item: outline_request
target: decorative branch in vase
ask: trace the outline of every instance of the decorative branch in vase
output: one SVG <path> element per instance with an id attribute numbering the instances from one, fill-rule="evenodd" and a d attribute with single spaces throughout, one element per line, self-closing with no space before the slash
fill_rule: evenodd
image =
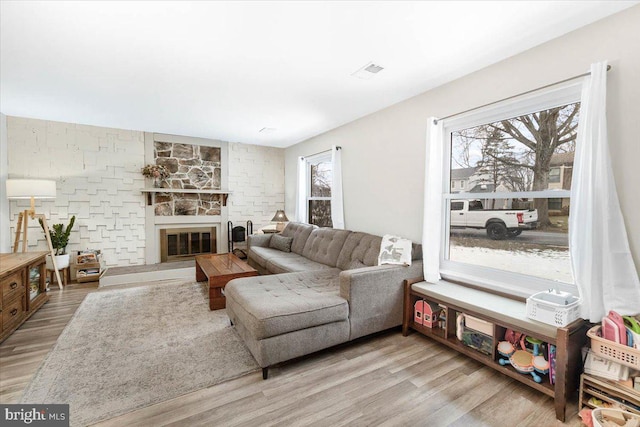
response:
<path id="1" fill-rule="evenodd" d="M 154 164 L 150 164 L 142 168 L 141 172 L 143 176 L 153 179 L 153 186 L 156 188 L 160 188 L 163 180 L 164 180 L 170 176 L 170 174 L 166 167 L 159 165 Z"/>

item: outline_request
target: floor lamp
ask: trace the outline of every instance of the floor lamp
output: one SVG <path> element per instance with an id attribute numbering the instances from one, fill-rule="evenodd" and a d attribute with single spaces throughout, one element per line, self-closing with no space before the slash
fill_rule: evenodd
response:
<path id="1" fill-rule="evenodd" d="M 7 199 L 30 199 L 31 203 L 30 208 L 19 213 L 13 250 L 14 253 L 18 252 L 21 234 L 22 232 L 22 252 L 27 252 L 27 238 L 28 222 L 29 218 L 34 219 L 41 219 L 44 226 L 44 230 L 49 250 L 51 254 L 53 266 L 60 289 L 63 289 L 61 278 L 56 264 L 55 253 L 52 243 L 46 218 L 44 214 L 37 214 L 35 211 L 35 199 L 55 199 L 56 195 L 56 182 L 51 180 L 13 179 L 6 180 Z"/>

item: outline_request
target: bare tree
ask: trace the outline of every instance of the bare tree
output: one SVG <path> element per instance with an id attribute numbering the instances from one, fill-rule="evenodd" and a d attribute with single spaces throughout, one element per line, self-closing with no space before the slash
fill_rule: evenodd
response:
<path id="1" fill-rule="evenodd" d="M 571 152 L 575 151 L 576 133 L 580 103 L 575 103 L 459 131 L 455 133 L 452 162 L 466 167 L 477 166 L 484 182 L 493 184 L 495 189 L 500 183 L 512 191 L 542 191 L 548 189 L 548 175 L 553 154 Z M 548 202 L 546 198 L 537 198 L 534 203 L 541 227 L 545 228 L 550 224 L 548 212 Z M 480 154 L 476 153 L 475 158 L 471 153 L 472 148 L 477 150 L 480 144 Z M 513 146 L 514 141 L 520 142 L 521 146 Z"/>
<path id="2" fill-rule="evenodd" d="M 513 163 L 515 159 L 513 155 L 513 148 L 508 141 L 502 138 L 502 134 L 499 130 L 490 127 L 486 127 L 486 138 L 481 148 L 482 158 L 477 164 L 476 173 L 480 176 L 479 183 L 491 185 L 494 192 L 497 191 L 498 186 L 502 183 L 512 168 L 504 159 L 510 159 Z M 495 207 L 495 199 L 491 199 L 491 203 L 488 207 L 492 209 Z"/>
<path id="3" fill-rule="evenodd" d="M 488 126 L 509 136 L 522 144 L 534 154 L 533 164 L 513 163 L 508 158 L 501 159 L 504 163 L 530 168 L 533 172 L 532 191 L 542 191 L 548 189 L 548 175 L 551 159 L 554 153 L 567 150 L 575 143 L 580 103 L 575 103 L 509 119 L 493 123 Z M 538 212 L 538 218 L 542 228 L 549 226 L 548 201 L 544 198 L 535 199 L 534 205 Z"/>
<path id="4" fill-rule="evenodd" d="M 456 150 L 455 154 L 452 158 L 452 162 L 463 168 L 467 168 L 474 167 L 470 154 L 472 145 L 479 139 L 483 139 L 485 138 L 484 134 L 480 135 L 477 132 L 481 130 L 477 128 L 467 129 L 456 132 Z"/>
<path id="5" fill-rule="evenodd" d="M 331 170 L 326 168 L 326 166 L 321 163 L 316 165 L 311 164 L 311 197 L 331 197 Z M 331 204 L 330 200 L 309 200 L 309 221 L 321 227 L 332 227 L 331 212 Z"/>

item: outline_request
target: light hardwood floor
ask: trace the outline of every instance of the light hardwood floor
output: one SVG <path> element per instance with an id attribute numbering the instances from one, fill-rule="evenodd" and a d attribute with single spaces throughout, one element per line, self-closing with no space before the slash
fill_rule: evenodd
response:
<path id="1" fill-rule="evenodd" d="M 382 425 L 387 426 L 580 426 L 576 405 L 570 406 L 568 422 L 563 424 L 555 420 L 553 404 L 551 399 L 451 350 L 415 333 L 405 338 L 397 329 L 272 368 L 269 380 L 263 381 L 259 372 L 144 408 L 101 422 L 98 426 L 296 426 L 300 425 L 329 426 L 353 425 L 358 426 Z M 22 392 L 87 293 L 97 291 L 96 284 L 72 284 L 63 291 L 51 290 L 51 300 L 17 331 L 0 345 L 0 403 L 13 403 L 18 401 Z"/>

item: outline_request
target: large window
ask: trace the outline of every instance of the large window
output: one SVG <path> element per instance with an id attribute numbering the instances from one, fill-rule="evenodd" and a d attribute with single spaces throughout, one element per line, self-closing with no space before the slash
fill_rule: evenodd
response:
<path id="1" fill-rule="evenodd" d="M 576 292 L 571 271 L 568 231 L 568 213 L 570 209 L 570 188 L 556 189 L 549 184 L 559 181 L 559 168 L 550 167 L 558 157 L 573 158 L 580 107 L 579 100 L 579 85 L 571 85 L 563 88 L 486 108 L 469 115 L 445 122 L 444 134 L 447 144 L 445 151 L 443 256 L 441 274 L 445 278 L 463 281 L 522 296 L 551 287 Z M 459 177 L 463 170 L 469 175 L 467 188 L 461 192 L 453 192 L 452 178 Z"/>
<path id="2" fill-rule="evenodd" d="M 331 160 L 331 153 L 314 156 L 307 159 L 307 180 L 308 184 L 307 193 L 307 213 L 308 223 L 323 227 L 332 227 L 331 210 L 332 165 Z"/>

